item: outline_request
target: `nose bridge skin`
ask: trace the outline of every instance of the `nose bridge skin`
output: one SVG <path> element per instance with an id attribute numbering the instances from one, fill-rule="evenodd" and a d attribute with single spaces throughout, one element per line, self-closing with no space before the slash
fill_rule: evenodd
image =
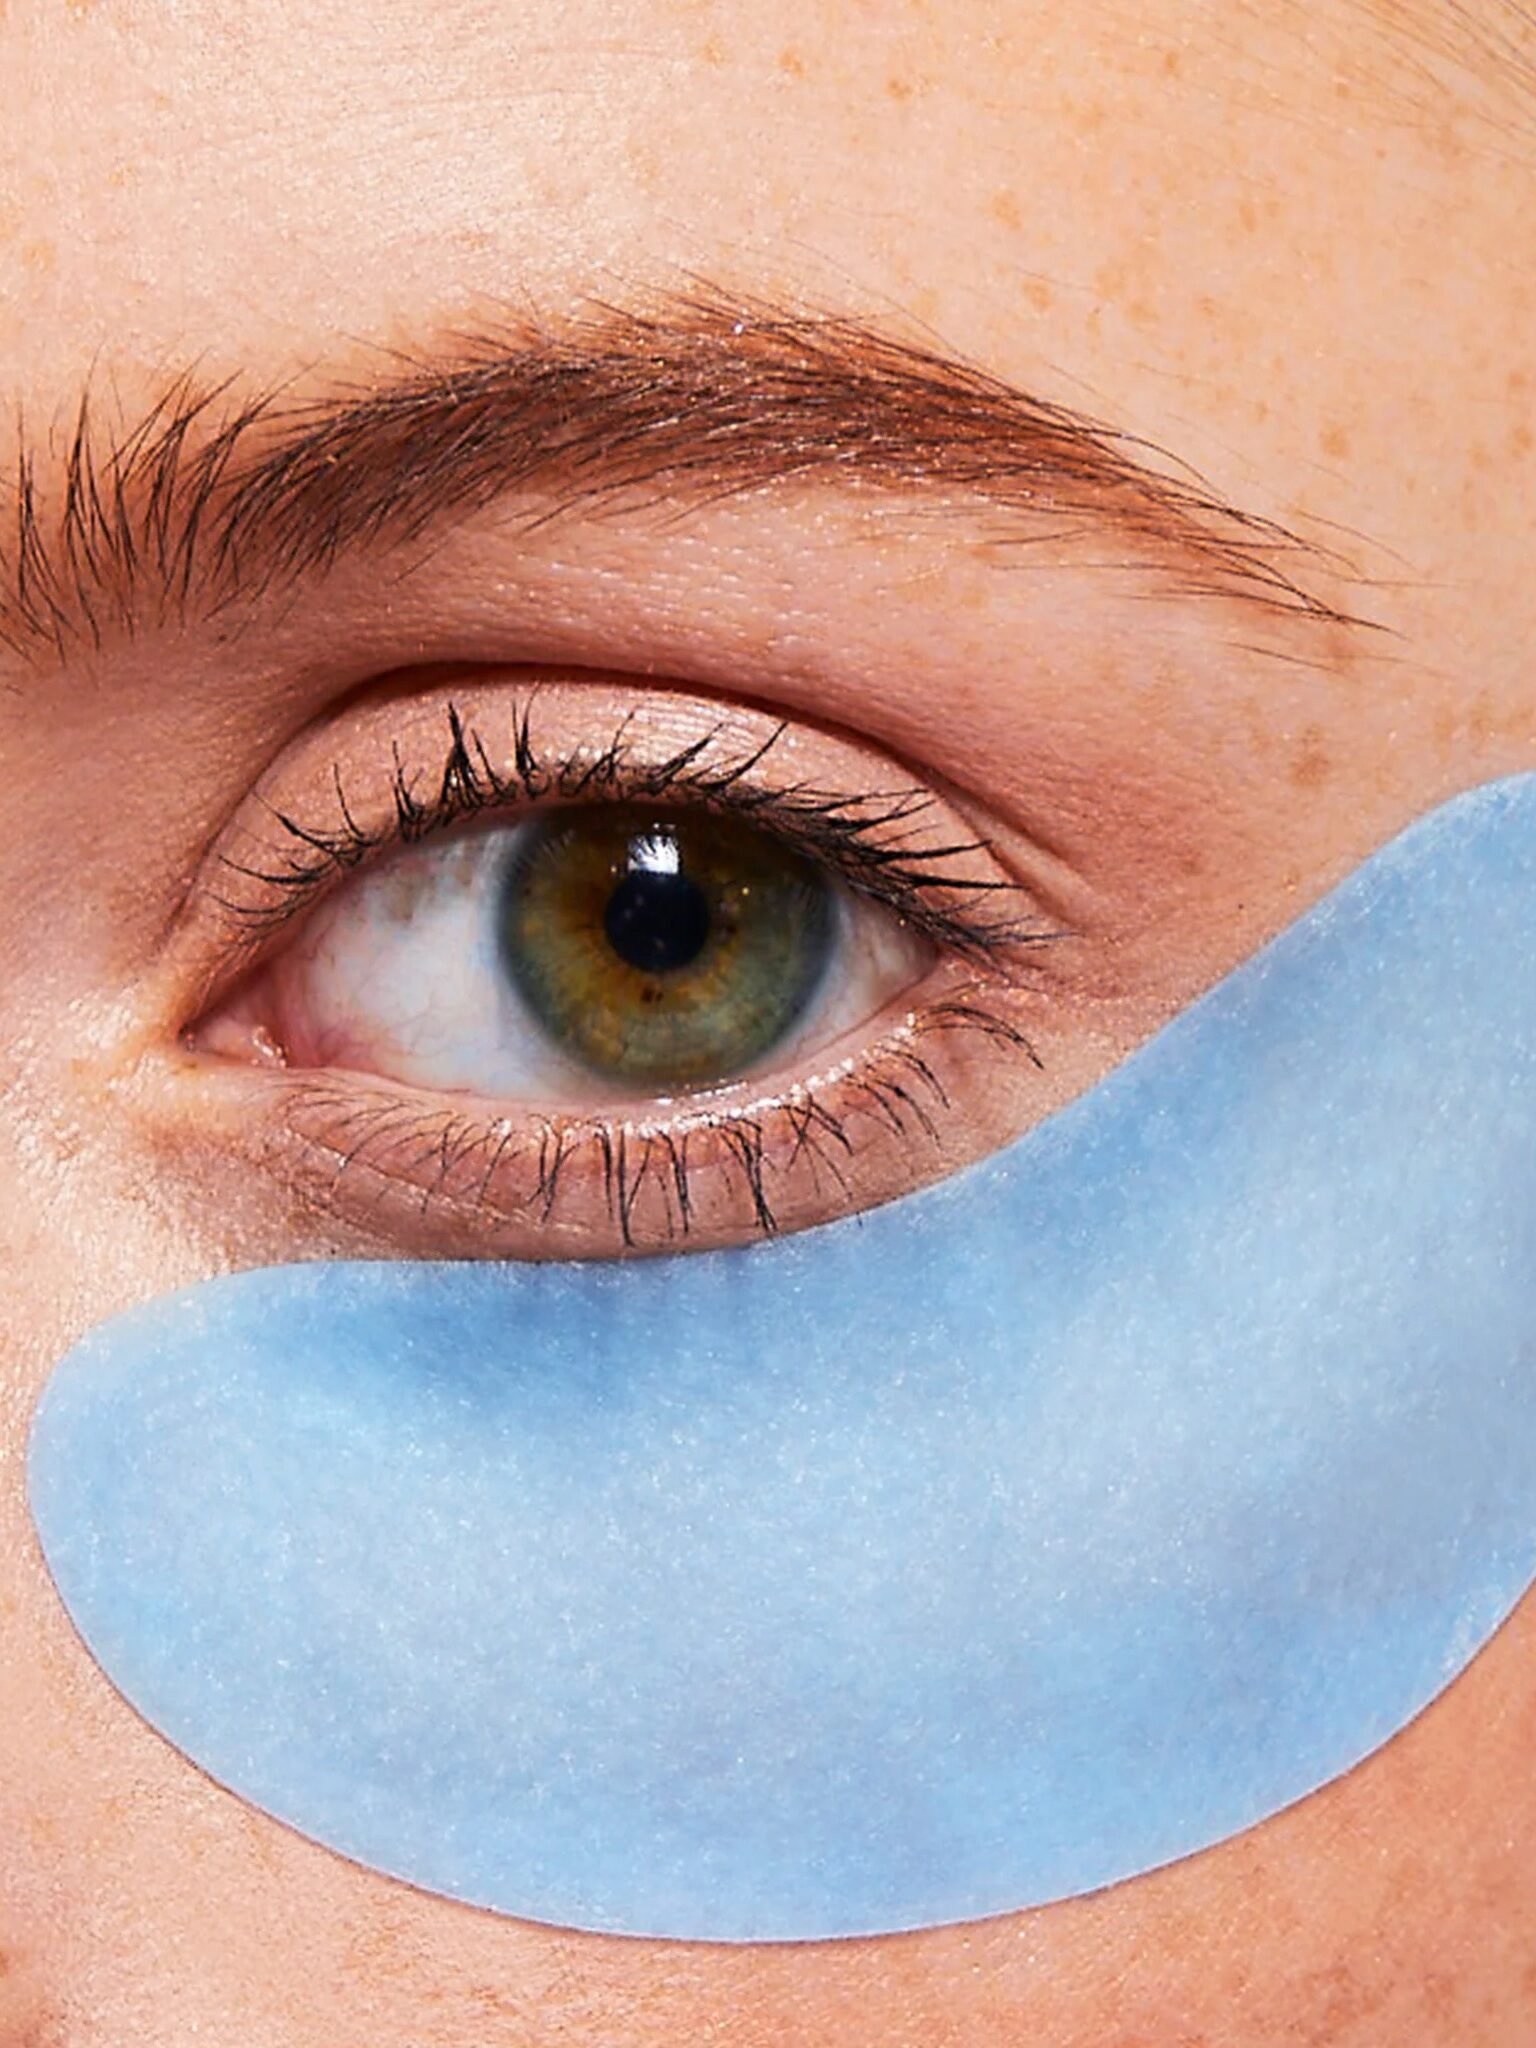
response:
<path id="1" fill-rule="evenodd" d="M 1536 1574 L 1536 966 L 1536 777 L 1464 795 L 1419 822 L 1078 1102 L 985 1163 L 885 1208 L 763 1247 L 612 1265 L 321 1264 L 241 1273 L 144 1306 L 90 1333 L 58 1366 L 39 1406 L 30 1453 L 31 1507 L 61 1596 L 106 1674 L 168 1739 L 234 1791 L 347 1856 L 430 1889 L 539 1921 L 649 1936 L 771 1941 L 879 1933 L 999 1913 L 1123 1879 L 1241 1831 L 1357 1763 L 1421 1710 L 1487 1640 Z"/>

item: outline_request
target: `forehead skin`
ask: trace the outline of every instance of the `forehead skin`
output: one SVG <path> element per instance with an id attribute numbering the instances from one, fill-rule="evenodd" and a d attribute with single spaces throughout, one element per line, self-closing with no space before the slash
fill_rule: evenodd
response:
<path id="1" fill-rule="evenodd" d="M 659 0 L 386 0 L 313 7 L 10 2 L 0 30 L 0 399 L 45 429 L 93 374 L 135 390 L 186 364 L 271 378 L 372 343 L 409 343 L 508 305 L 550 315 L 692 277 L 920 330 L 1000 375 L 1176 451 L 1237 502 L 1343 554 L 1348 598 L 1387 629 L 1379 658 L 1347 675 L 1307 734 L 1275 729 L 1262 694 L 1245 709 L 1309 803 L 1309 860 L 1318 872 L 1358 859 L 1387 817 L 1536 758 L 1530 508 L 1536 504 L 1536 121 L 1515 72 L 1517 16 L 1489 6 L 1490 40 L 1438 32 L 1436 9 L 1039 0 L 668 5 Z M 816 2043 L 1049 2043 L 1058 2048 L 1521 2042 L 1536 1992 L 1527 1959 L 1536 1951 L 1536 1617 L 1527 1608 L 1431 1713 L 1347 1779 L 1238 1841 L 1100 1896 L 976 1926 L 872 1943 L 738 1952 L 581 1938 L 502 1922 L 370 1877 L 244 1810 L 167 1753 L 86 1673 L 46 1602 L 20 1504 L 12 1427 L 0 1535 L 21 1590 L 0 1579 L 0 1615 L 21 1648 L 0 1662 L 0 1833 L 0 2043 L 293 2048 Z M 0 1209 L 2 1412 L 31 1402 L 64 1313 L 69 1223 Z M 154 1229 L 125 1226 L 124 1287 L 155 1290 Z M 25 757 L 15 708 L 0 746 Z"/>

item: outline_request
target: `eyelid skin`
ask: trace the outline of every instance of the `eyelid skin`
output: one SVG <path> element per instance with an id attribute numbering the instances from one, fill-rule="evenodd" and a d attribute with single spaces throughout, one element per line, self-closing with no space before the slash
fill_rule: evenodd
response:
<path id="1" fill-rule="evenodd" d="M 755 1249 L 615 1265 L 312 1267 L 249 1272 L 143 1306 L 88 1337 L 58 1367 L 38 1410 L 29 1465 L 32 1509 L 59 1592 L 107 1673 L 169 1739 L 243 1796 L 371 1867 L 509 1913 L 594 1929 L 705 1940 L 798 1940 L 899 1930 L 1003 1912 L 1113 1882 L 1228 1837 L 1352 1766 L 1418 1714 L 1485 1643 L 1536 1573 L 1535 1205 L 1536 1111 L 1536 777 L 1478 790 L 1422 820 L 1071 1108 L 978 1167 L 872 1214 Z"/>

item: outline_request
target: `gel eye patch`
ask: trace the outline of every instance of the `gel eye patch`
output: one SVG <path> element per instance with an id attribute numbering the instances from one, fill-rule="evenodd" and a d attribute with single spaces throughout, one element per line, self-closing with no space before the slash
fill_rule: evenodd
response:
<path id="1" fill-rule="evenodd" d="M 1075 1105 L 979 1166 L 889 1207 L 765 1247 L 620 1265 L 313 1265 L 226 1277 L 127 1314 L 89 1335 L 59 1366 L 38 1412 L 30 1463 L 33 1511 L 58 1587 L 88 1645 L 129 1700 L 195 1762 L 270 1813 L 376 1870 L 507 1913 L 590 1929 L 744 1942 L 868 1934 L 985 1916 L 1108 1884 L 1231 1836 L 1350 1767 L 1404 1726 L 1487 1641 L 1536 1570 L 1536 777 L 1465 796 L 1419 823 Z"/>

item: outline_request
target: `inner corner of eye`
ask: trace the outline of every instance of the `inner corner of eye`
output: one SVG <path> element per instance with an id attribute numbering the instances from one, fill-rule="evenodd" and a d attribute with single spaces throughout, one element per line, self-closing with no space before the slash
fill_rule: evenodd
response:
<path id="1" fill-rule="evenodd" d="M 182 1044 L 189 1052 L 270 1069 L 280 1069 L 290 1064 L 287 1050 L 270 1026 L 239 997 L 211 1009 L 182 1031 Z"/>
<path id="2" fill-rule="evenodd" d="M 562 808 L 476 835 L 476 858 L 445 859 L 428 844 L 397 852 L 374 872 L 358 871 L 318 905 L 302 932 L 194 1028 L 197 1049 L 250 1064 L 343 1068 L 413 1087 L 549 1105 L 615 1086 L 632 1096 L 680 1093 L 757 1074 L 789 1052 L 827 1046 L 871 1019 L 931 968 L 935 947 L 907 918 L 849 886 L 836 867 L 749 823 L 701 810 L 609 803 Z"/>

